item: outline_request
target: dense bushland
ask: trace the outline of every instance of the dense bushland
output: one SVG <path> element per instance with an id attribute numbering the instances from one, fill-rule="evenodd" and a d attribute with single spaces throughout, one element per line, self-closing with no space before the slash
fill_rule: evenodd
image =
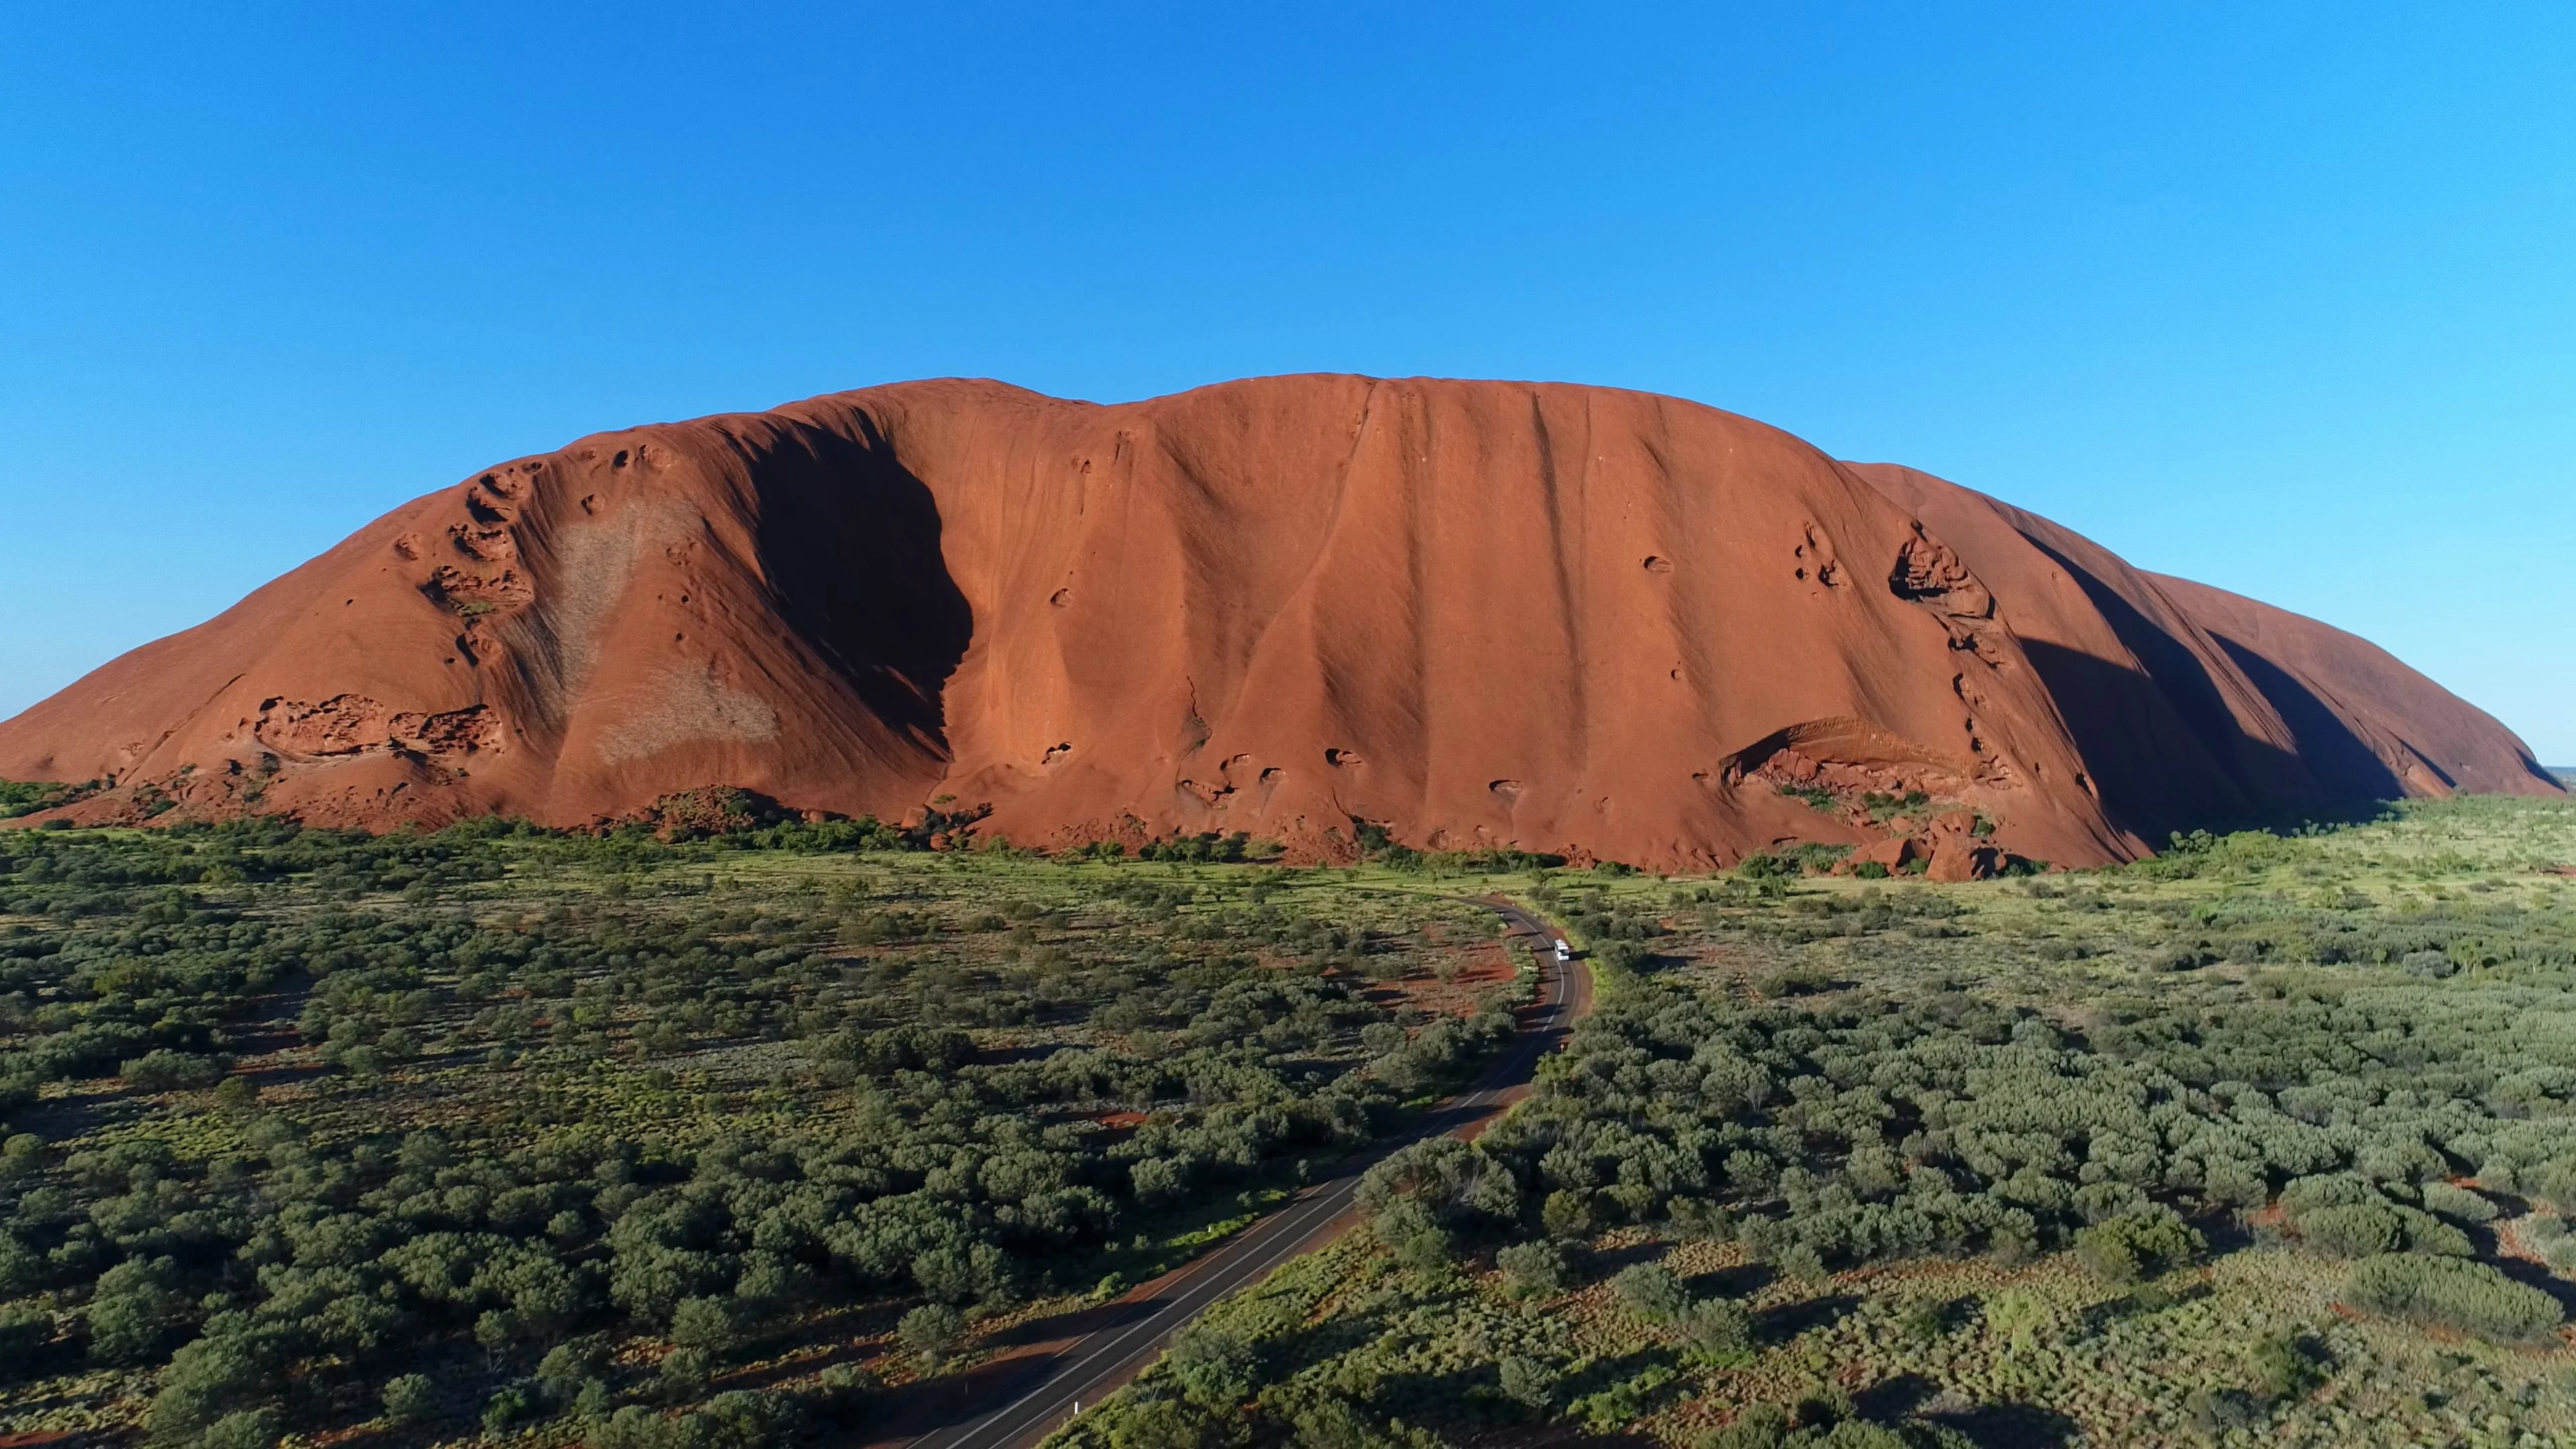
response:
<path id="1" fill-rule="evenodd" d="M 1709 883 L 1557 874 L 1532 892 L 1586 938 L 1610 993 L 1517 1111 L 1475 1140 L 1408 1147 L 1368 1174 L 1369 1231 L 1215 1312 L 1189 1346 L 1064 1438 L 1070 1444 L 1446 1443 L 1536 1421 L 1719 1447 L 2091 1434 L 2108 1442 L 2205 1443 L 2258 1433 L 2309 1444 L 2576 1433 L 2560 1329 L 2576 1245 L 2576 878 L 2576 812 L 2544 801 L 2414 804 L 2357 828 L 2183 839 L 2169 855 L 2123 870 L 1956 886 L 1805 880 L 1776 861 Z M 1222 1381 L 1191 1376 L 1193 1358 L 1234 1365 Z"/>
<path id="2" fill-rule="evenodd" d="M 95 1418 L 167 1442 L 233 1446 L 370 1418 L 417 1436 L 537 1425 L 602 1444 L 766 1442 L 863 1407 L 869 1376 L 818 1362 L 759 1391 L 726 1388 L 732 1370 L 831 1334 L 887 1335 L 908 1310 L 984 1317 L 1175 1262 L 1217 1224 L 1396 1122 L 1404 1103 L 1454 1080 L 1511 1029 L 1500 990 L 1463 1015 L 1371 999 L 1381 982 L 1442 977 L 1488 933 L 1474 912 L 1399 899 L 1354 910 L 1246 873 L 1213 880 L 907 852 L 902 838 L 780 826 L 678 844 L 633 832 L 598 840 L 493 826 L 383 838 L 258 821 L 147 832 L 0 832 L 0 1326 L 19 1382 L 91 1383 Z"/>

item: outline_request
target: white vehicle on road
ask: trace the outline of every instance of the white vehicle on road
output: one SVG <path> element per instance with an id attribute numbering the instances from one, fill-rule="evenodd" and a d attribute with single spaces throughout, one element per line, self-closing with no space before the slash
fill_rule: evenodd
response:
<path id="1" fill-rule="evenodd" d="M 1568 941 L 1562 938 L 1555 940 L 1554 947 L 1555 960 L 1561 964 L 1570 962 L 1573 958 L 1572 950 Z"/>

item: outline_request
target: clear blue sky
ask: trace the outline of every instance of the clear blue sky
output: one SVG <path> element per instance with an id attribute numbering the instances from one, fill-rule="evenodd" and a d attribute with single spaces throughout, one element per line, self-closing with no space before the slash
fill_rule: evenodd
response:
<path id="1" fill-rule="evenodd" d="M 986 374 L 1065 396 L 1124 400 L 1242 375 L 1308 370 L 1565 379 L 1673 392 L 1783 425 L 1842 457 L 1910 462 L 2055 516 L 2147 567 L 2206 579 L 2358 630 L 2500 716 L 2554 763 L 2576 763 L 2576 9 L 2564 5 L 2168 4 L 1011 6 L 14 6 L 0 21 L 0 715 L 22 707 L 127 647 L 198 621 L 387 508 L 495 461 L 595 431 L 921 375 Z"/>

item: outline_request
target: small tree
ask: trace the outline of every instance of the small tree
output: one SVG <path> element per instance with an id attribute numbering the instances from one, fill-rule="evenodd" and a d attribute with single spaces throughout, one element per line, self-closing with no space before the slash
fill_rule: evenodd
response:
<path id="1" fill-rule="evenodd" d="M 703 1395 L 712 1376 L 713 1362 L 703 1349 L 677 1348 L 664 1357 L 657 1370 L 657 1386 L 662 1395 L 671 1402 L 685 1403 Z"/>
<path id="2" fill-rule="evenodd" d="M 201 1449 L 274 1449 L 280 1434 L 276 1413 L 266 1407 L 227 1413 L 208 1427 L 199 1441 Z"/>
<path id="3" fill-rule="evenodd" d="M 141 1364 L 156 1358 L 162 1346 L 188 1318 L 189 1302 L 175 1287 L 175 1265 L 168 1258 L 130 1260 L 109 1269 L 99 1277 L 88 1314 L 92 1356 L 111 1364 Z"/>
<path id="4" fill-rule="evenodd" d="M 1679 1317 L 1678 1325 L 1685 1348 L 1696 1361 L 1715 1366 L 1737 1366 L 1750 1361 L 1753 1342 L 1751 1315 L 1739 1303 L 1713 1298 L 1692 1303 Z"/>
<path id="5" fill-rule="evenodd" d="M 509 1426 L 527 1416 L 531 1407 L 525 1394 L 515 1387 L 505 1387 L 497 1392 L 487 1403 L 481 1415 L 481 1422 L 487 1435 L 496 1436 Z"/>
<path id="6" fill-rule="evenodd" d="M 682 1300 L 674 1310 L 670 1337 L 679 1346 L 717 1352 L 731 1348 L 738 1340 L 738 1330 L 734 1306 L 725 1300 L 708 1297 L 693 1297 Z"/>
<path id="7" fill-rule="evenodd" d="M 559 1400 L 567 1401 L 578 1394 L 587 1381 L 604 1378 L 611 1358 L 607 1345 L 596 1338 L 579 1338 L 562 1343 L 549 1350 L 540 1363 L 537 1372 L 538 1381 Z"/>
<path id="8" fill-rule="evenodd" d="M 2325 1376 L 2308 1343 L 2286 1335 L 2274 1335 L 2257 1342 L 2250 1355 L 2261 1392 L 2271 1399 L 2300 1399 L 2324 1382 Z"/>
<path id="9" fill-rule="evenodd" d="M 933 1303 L 920 1306 L 906 1313 L 898 1324 L 898 1337 L 905 1347 L 919 1355 L 927 1368 L 933 1369 L 962 1339 L 964 1323 L 958 1311 L 949 1305 Z"/>
<path id="10" fill-rule="evenodd" d="M 1498 1364 L 1499 1386 L 1505 1398 L 1536 1414 L 1544 1415 L 1553 1406 L 1561 1376 L 1542 1361 L 1522 1355 L 1510 1355 L 1502 1358 Z"/>
<path id="11" fill-rule="evenodd" d="M 1249 1344 L 1221 1330 L 1195 1325 L 1176 1336 L 1166 1358 L 1166 1371 L 1186 1396 L 1212 1409 L 1232 1409 L 1253 1395 L 1260 1381 L 1258 1356 Z"/>
<path id="12" fill-rule="evenodd" d="M 1611 1281 L 1613 1297 L 1623 1309 L 1650 1322 L 1665 1323 L 1675 1321 L 1690 1305 L 1690 1296 L 1678 1277 L 1662 1265 L 1639 1263 L 1621 1270 Z"/>
<path id="13" fill-rule="evenodd" d="M 1518 1294 L 1542 1296 L 1562 1292 L 1572 1277 L 1564 1251 L 1554 1242 L 1533 1241 L 1508 1245 L 1496 1252 L 1495 1265 Z"/>
<path id="14" fill-rule="evenodd" d="M 386 1417 L 398 1425 L 411 1426 L 426 1422 L 436 1411 L 436 1393 L 432 1381 L 425 1375 L 414 1373 L 399 1376 L 385 1383 L 381 1398 Z"/>
<path id="15" fill-rule="evenodd" d="M 2108 1283 L 2125 1284 L 2159 1274 L 2194 1260 L 2206 1247 L 2205 1239 L 2168 1208 L 2155 1206 L 2109 1218 L 2077 1233 L 2076 1252 L 2088 1269 Z"/>

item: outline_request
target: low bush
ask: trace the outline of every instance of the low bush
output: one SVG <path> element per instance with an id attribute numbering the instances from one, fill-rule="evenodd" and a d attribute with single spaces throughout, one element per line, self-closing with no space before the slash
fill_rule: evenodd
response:
<path id="1" fill-rule="evenodd" d="M 2489 1264 L 2459 1259 L 2400 1254 L 2369 1257 L 2356 1264 L 2343 1296 L 2354 1307 L 2386 1316 L 2453 1329 L 2501 1343 L 2536 1339 L 2557 1326 L 2564 1316 L 2558 1301 L 2545 1292 L 2513 1281 Z"/>

